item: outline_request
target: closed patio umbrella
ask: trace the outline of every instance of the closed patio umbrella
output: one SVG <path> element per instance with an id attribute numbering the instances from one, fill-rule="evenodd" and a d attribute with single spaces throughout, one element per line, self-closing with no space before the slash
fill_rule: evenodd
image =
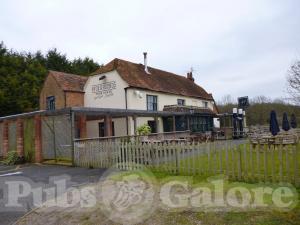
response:
<path id="1" fill-rule="evenodd" d="M 293 114 L 291 115 L 291 119 L 290 123 L 292 128 L 297 128 L 297 123 L 295 114 Z"/>
<path id="2" fill-rule="evenodd" d="M 286 131 L 290 130 L 290 125 L 288 119 L 288 118 L 286 111 L 283 115 L 282 125 L 282 129 Z"/>
<path id="3" fill-rule="evenodd" d="M 276 113 L 273 109 L 270 114 L 270 132 L 271 132 L 273 136 L 278 135 L 276 134 L 280 131 L 276 115 Z"/>

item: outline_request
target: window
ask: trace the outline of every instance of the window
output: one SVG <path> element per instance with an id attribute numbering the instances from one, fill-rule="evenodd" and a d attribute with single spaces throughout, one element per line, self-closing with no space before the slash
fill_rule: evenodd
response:
<path id="1" fill-rule="evenodd" d="M 211 131 L 213 127 L 213 118 L 211 117 L 206 117 L 192 116 L 190 122 L 190 127 L 192 132 L 202 132 Z"/>
<path id="2" fill-rule="evenodd" d="M 183 99 L 177 99 L 177 105 L 182 106 L 186 105 L 185 104 L 185 100 Z"/>
<path id="3" fill-rule="evenodd" d="M 147 95 L 147 110 L 150 111 L 157 111 L 157 96 L 149 95 Z"/>
<path id="4" fill-rule="evenodd" d="M 157 126 L 155 121 L 148 121 L 148 127 L 149 125 L 151 129 L 151 133 L 157 133 Z"/>
<path id="5" fill-rule="evenodd" d="M 204 107 L 207 108 L 208 108 L 208 102 L 205 101 L 204 103 Z"/>
<path id="6" fill-rule="evenodd" d="M 49 110 L 55 110 L 55 96 L 50 96 L 46 98 L 46 109 Z"/>
<path id="7" fill-rule="evenodd" d="M 100 122 L 98 126 L 99 126 L 99 137 L 105 137 L 105 124 L 104 122 Z M 115 136 L 114 122 L 112 120 L 112 136 Z"/>

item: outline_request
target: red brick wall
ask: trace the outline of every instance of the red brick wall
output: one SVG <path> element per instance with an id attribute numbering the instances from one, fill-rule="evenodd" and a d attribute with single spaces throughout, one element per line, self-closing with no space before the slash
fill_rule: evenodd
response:
<path id="1" fill-rule="evenodd" d="M 8 141 L 9 136 L 8 125 L 9 127 L 8 122 L 9 121 L 4 121 L 3 126 L 3 156 L 6 157 L 8 152 L 9 144 L 9 139 Z"/>
<path id="2" fill-rule="evenodd" d="M 77 115 L 77 126 L 76 126 L 79 131 L 80 136 L 76 138 L 86 138 L 87 136 L 86 118 L 86 116 L 84 115 Z"/>
<path id="3" fill-rule="evenodd" d="M 17 151 L 19 156 L 22 157 L 24 156 L 24 129 L 23 120 L 19 118 L 17 120 L 17 125 L 16 123 L 17 129 L 16 133 L 17 137 L 16 137 L 17 139 Z"/>
<path id="4" fill-rule="evenodd" d="M 84 105 L 84 93 L 78 92 L 65 92 L 66 98 L 66 107 L 83 107 Z"/>
<path id="5" fill-rule="evenodd" d="M 40 96 L 40 108 L 41 110 L 45 110 L 46 108 L 46 98 L 50 96 L 55 96 L 55 107 L 56 109 L 60 109 L 65 107 L 65 94 L 63 90 L 60 87 L 55 79 L 52 75 L 48 75 L 44 83 L 44 85 L 41 91 Z"/>
<path id="6" fill-rule="evenodd" d="M 40 108 L 41 110 L 45 110 L 47 105 L 46 99 L 50 96 L 55 96 L 55 108 L 58 109 L 69 107 L 83 107 L 84 105 L 84 93 L 80 92 L 71 92 L 62 90 L 53 76 L 51 75 L 52 74 L 48 75 L 44 83 L 44 85 L 41 91 L 40 96 L 40 101 L 39 99 L 40 104 Z"/>

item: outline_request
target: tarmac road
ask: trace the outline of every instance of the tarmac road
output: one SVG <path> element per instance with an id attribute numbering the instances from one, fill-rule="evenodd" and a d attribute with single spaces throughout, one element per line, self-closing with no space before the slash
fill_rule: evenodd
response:
<path id="1" fill-rule="evenodd" d="M 26 207 L 20 211 L 11 210 L 7 211 L 7 207 L 5 207 L 6 201 L 4 200 L 6 196 L 7 186 L 4 181 L 15 180 L 21 180 L 28 179 L 35 183 L 35 187 L 51 187 L 55 184 L 49 184 L 49 177 L 66 175 L 70 177 L 70 181 L 67 182 L 67 188 L 73 186 L 78 186 L 89 183 L 97 182 L 105 170 L 103 169 L 88 169 L 84 168 L 63 166 L 53 165 L 34 165 L 12 166 L 0 165 L 0 225 L 9 225 L 14 223 L 21 217 L 34 208 L 32 195 L 25 197 L 20 200 L 20 203 L 24 203 Z"/>

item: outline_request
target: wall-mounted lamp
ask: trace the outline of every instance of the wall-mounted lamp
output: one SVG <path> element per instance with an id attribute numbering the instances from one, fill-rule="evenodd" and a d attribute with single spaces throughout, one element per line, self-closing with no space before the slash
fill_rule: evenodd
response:
<path id="1" fill-rule="evenodd" d="M 143 93 L 137 90 L 135 90 L 134 93 L 137 97 L 142 98 L 143 98 Z"/>

